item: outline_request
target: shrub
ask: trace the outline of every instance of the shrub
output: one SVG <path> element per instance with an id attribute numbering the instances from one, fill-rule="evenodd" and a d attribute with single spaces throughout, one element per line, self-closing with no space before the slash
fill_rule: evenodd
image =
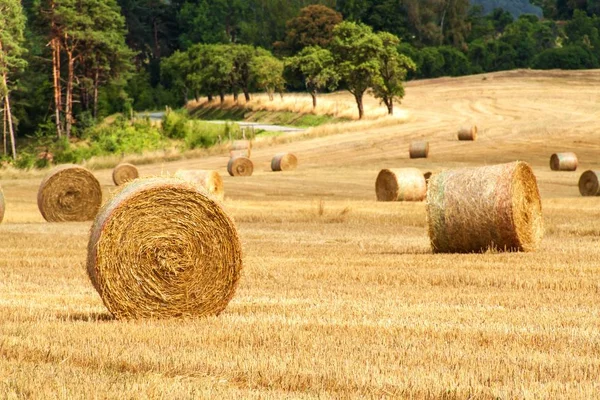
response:
<path id="1" fill-rule="evenodd" d="M 533 60 L 532 66 L 536 69 L 583 69 L 598 68 L 598 60 L 591 52 L 577 45 L 572 45 L 561 48 L 548 49 L 537 55 Z"/>

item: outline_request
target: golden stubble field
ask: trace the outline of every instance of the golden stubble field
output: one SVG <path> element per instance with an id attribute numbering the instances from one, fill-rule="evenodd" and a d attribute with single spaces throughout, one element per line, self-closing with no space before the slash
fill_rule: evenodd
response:
<path id="1" fill-rule="evenodd" d="M 578 177 L 585 169 L 600 168 L 600 72 L 533 72 L 519 71 L 453 79 L 442 79 L 409 83 L 399 122 L 351 129 L 344 133 L 255 149 L 255 175 L 249 178 L 225 177 L 226 155 L 140 167 L 142 175 L 172 174 L 179 168 L 217 168 L 225 179 L 226 208 L 236 219 L 244 247 L 244 274 L 236 296 L 221 316 L 194 320 L 120 322 L 112 319 L 88 280 L 84 267 L 90 223 L 44 224 L 35 204 L 40 173 L 1 181 L 9 208 L 0 229 L 0 398 L 66 399 L 143 398 L 187 399 L 200 398 L 443 398 L 447 399 L 530 398 L 598 398 L 600 390 L 600 198 L 580 198 L 577 188 Z M 538 253 L 431 255 L 427 236 L 424 203 L 375 203 L 374 181 L 380 168 L 414 166 L 428 171 L 447 167 L 507 162 L 519 159 L 533 164 L 543 197 L 546 236 Z M 577 172 L 549 172 L 549 154 L 564 150 L 578 153 L 581 167 Z M 268 172 L 270 157 L 281 150 L 293 150 L 301 160 L 299 170 L 289 173 Z M 427 138 L 432 144 L 428 160 L 408 160 L 408 141 Z M 455 141 L 457 126 L 473 120 L 480 128 L 480 140 L 473 143 Z M 95 171 L 108 195 L 112 189 L 109 170 Z M 353 101 L 345 93 L 330 96 L 331 101 Z"/>

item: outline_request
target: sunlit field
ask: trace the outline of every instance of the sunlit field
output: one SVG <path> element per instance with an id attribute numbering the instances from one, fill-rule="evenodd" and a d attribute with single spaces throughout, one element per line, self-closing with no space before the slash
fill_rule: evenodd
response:
<path id="1" fill-rule="evenodd" d="M 325 399 L 351 398 L 480 399 L 599 398 L 600 383 L 600 198 L 582 198 L 576 188 L 580 174 L 587 169 L 600 169 L 600 72 L 539 72 L 517 71 L 453 79 L 448 78 L 408 83 L 399 118 L 320 127 L 302 134 L 257 144 L 252 153 L 255 168 L 253 177 L 233 178 L 226 175 L 227 151 L 205 157 L 139 166 L 142 175 L 172 175 L 180 168 L 215 168 L 224 176 L 226 196 L 224 206 L 236 221 L 244 248 L 244 271 L 237 294 L 221 316 L 190 320 L 113 321 L 84 272 L 90 223 L 45 223 L 37 209 L 36 194 L 44 172 L 0 172 L 8 209 L 0 230 L 0 399 L 156 398 L 175 399 L 218 398 L 264 398 Z M 432 254 L 427 235 L 424 203 L 376 203 L 374 181 L 380 169 L 412 166 L 427 171 L 514 161 L 525 160 L 534 166 L 543 200 L 546 235 L 538 253 Z M 575 151 L 581 167 L 575 172 L 550 172 L 549 155 L 558 151 Z M 270 173 L 270 157 L 283 150 L 296 153 L 300 167 L 294 172 Z M 410 140 L 430 140 L 430 158 L 417 160 L 407 158 Z M 456 131 L 464 123 L 477 123 L 481 134 L 476 142 L 457 142 Z M 346 110 L 354 110 L 353 98 L 345 92 L 320 97 L 321 104 L 345 104 Z M 109 168 L 94 171 L 103 186 L 105 200 L 114 189 Z M 372 98 L 366 110 L 386 110 Z"/>

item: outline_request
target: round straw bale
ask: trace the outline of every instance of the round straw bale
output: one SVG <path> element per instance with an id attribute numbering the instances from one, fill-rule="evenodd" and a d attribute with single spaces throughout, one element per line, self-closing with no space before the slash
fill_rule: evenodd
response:
<path id="1" fill-rule="evenodd" d="M 284 171 L 295 170 L 298 162 L 297 158 L 294 154 L 290 153 L 277 153 L 273 158 L 271 162 L 271 167 L 272 171 Z"/>
<path id="2" fill-rule="evenodd" d="M 411 159 L 420 158 L 427 158 L 429 153 L 429 143 L 425 141 L 418 141 L 414 142 L 411 142 L 409 146 L 409 154 Z"/>
<path id="3" fill-rule="evenodd" d="M 235 293 L 242 267 L 241 245 L 234 223 L 215 199 L 208 196 L 204 190 L 180 179 L 172 178 L 147 178 L 130 182 L 108 202 L 101 209 L 92 227 L 88 246 L 87 269 L 90 280 L 110 312 L 118 319 L 180 317 L 217 315 L 224 309 Z"/>
<path id="4" fill-rule="evenodd" d="M 458 140 L 465 141 L 473 141 L 477 139 L 477 135 L 478 131 L 476 124 L 471 126 L 464 126 L 459 129 L 458 134 Z"/>
<path id="5" fill-rule="evenodd" d="M 556 153 L 551 155 L 550 162 L 550 166 L 551 170 L 556 171 L 576 171 L 578 164 L 578 160 L 576 154 L 571 152 L 567 152 L 563 153 Z"/>
<path id="6" fill-rule="evenodd" d="M 224 186 L 223 181 L 219 173 L 213 170 L 180 170 L 176 172 L 175 177 L 183 179 L 195 185 L 199 185 L 210 194 L 223 201 L 224 196 Z"/>
<path id="7" fill-rule="evenodd" d="M 100 184 L 93 174 L 85 168 L 77 165 L 66 164 L 54 168 L 41 182 L 38 192 L 38 207 L 45 220 L 51 222 L 76 221 L 88 221 L 94 219 L 102 203 L 102 193 Z"/>
<path id="8" fill-rule="evenodd" d="M 139 172 L 137 167 L 132 164 L 128 163 L 119 163 L 113 170 L 112 176 L 114 184 L 118 186 L 123 184 L 127 182 L 139 178 Z"/>
<path id="9" fill-rule="evenodd" d="M 424 176 L 417 168 L 403 168 L 401 169 L 385 169 L 381 170 L 377 177 L 375 186 L 377 199 L 379 201 L 422 201 L 426 195 L 427 188 Z"/>
<path id="10" fill-rule="evenodd" d="M 253 172 L 253 164 L 251 160 L 246 157 L 238 156 L 236 157 L 232 157 L 229 161 L 227 168 L 228 172 L 231 176 L 251 176 Z"/>
<path id="11" fill-rule="evenodd" d="M 587 170 L 583 173 L 580 178 L 579 183 L 579 190 L 582 196 L 600 196 L 600 171 Z"/>
<path id="12" fill-rule="evenodd" d="M 252 142 L 248 140 L 236 140 L 235 142 L 234 140 L 230 148 L 230 151 L 236 151 L 243 150 L 247 152 L 246 157 L 250 157 L 251 153 L 252 146 Z"/>
<path id="13" fill-rule="evenodd" d="M 429 181 L 427 197 L 427 217 L 430 240 L 434 252 L 445 253 L 457 253 L 480 252 L 492 249 L 511 251 L 534 251 L 543 237 L 543 222 L 540 197 L 536 179 L 530 166 L 522 161 L 500 165 L 449 170 L 434 174 Z"/>

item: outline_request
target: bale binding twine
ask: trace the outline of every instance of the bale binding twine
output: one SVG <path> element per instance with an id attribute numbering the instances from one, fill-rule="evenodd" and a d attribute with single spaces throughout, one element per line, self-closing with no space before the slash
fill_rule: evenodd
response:
<path id="1" fill-rule="evenodd" d="M 234 223 L 218 203 L 203 190 L 180 179 L 172 178 L 150 178 L 131 181 L 112 199 L 103 206 L 92 227 L 88 247 L 87 270 L 90 279 L 108 310 L 118 319 L 186 317 L 217 315 L 224 310 L 235 293 L 242 267 L 241 245 Z"/>
<path id="2" fill-rule="evenodd" d="M 571 152 L 566 152 L 564 153 L 556 153 L 551 155 L 550 162 L 550 167 L 552 171 L 575 171 L 578 166 L 578 160 L 576 154 Z"/>
<path id="3" fill-rule="evenodd" d="M 477 139 L 478 129 L 476 125 L 471 125 L 473 126 L 464 126 L 459 129 L 458 134 L 458 140 L 465 141 L 474 141 Z"/>
<path id="4" fill-rule="evenodd" d="M 535 176 L 530 166 L 522 161 L 500 165 L 450 170 L 443 171 L 432 176 L 429 181 L 427 197 L 427 215 L 429 235 L 433 251 L 439 253 L 457 253 L 480 252 L 490 249 L 510 251 L 534 251 L 542 239 L 543 233 L 543 222 L 540 196 Z"/>
<path id="5" fill-rule="evenodd" d="M 138 178 L 139 176 L 139 172 L 136 166 L 132 164 L 128 163 L 120 163 L 113 169 L 112 178 L 115 185 L 119 186 L 125 183 Z"/>
<path id="6" fill-rule="evenodd" d="M 584 172 L 581 176 L 578 184 L 580 192 L 582 196 L 600 196 L 600 171 L 589 170 Z"/>
<path id="7" fill-rule="evenodd" d="M 213 170 L 180 170 L 176 172 L 175 177 L 185 180 L 195 185 L 199 185 L 210 194 L 223 201 L 224 196 L 224 186 L 223 181 L 219 173 Z"/>
<path id="8" fill-rule="evenodd" d="M 227 168 L 228 172 L 231 176 L 251 176 L 253 172 L 253 162 L 249 158 L 241 156 L 236 156 L 238 157 L 233 157 L 229 160 Z"/>
<path id="9" fill-rule="evenodd" d="M 425 179 L 421 171 L 415 168 L 402 168 L 400 169 L 385 169 L 381 170 L 377 177 L 375 186 L 377 199 L 379 201 L 421 201 L 426 197 L 427 187 Z"/>
<path id="10" fill-rule="evenodd" d="M 100 184 L 93 174 L 85 168 L 77 165 L 66 164 L 54 168 L 41 182 L 38 192 L 38 207 L 45 220 L 49 222 L 82 221 L 89 221 L 94 219 L 102 203 L 102 193 Z"/>
<path id="11" fill-rule="evenodd" d="M 271 162 L 271 167 L 272 171 L 285 171 L 296 170 L 298 161 L 297 158 L 294 154 L 290 153 L 277 153 L 273 158 Z"/>
<path id="12" fill-rule="evenodd" d="M 409 146 L 409 155 L 411 159 L 420 158 L 427 158 L 429 153 L 429 143 L 425 141 L 419 141 L 415 142 L 411 142 Z"/>

